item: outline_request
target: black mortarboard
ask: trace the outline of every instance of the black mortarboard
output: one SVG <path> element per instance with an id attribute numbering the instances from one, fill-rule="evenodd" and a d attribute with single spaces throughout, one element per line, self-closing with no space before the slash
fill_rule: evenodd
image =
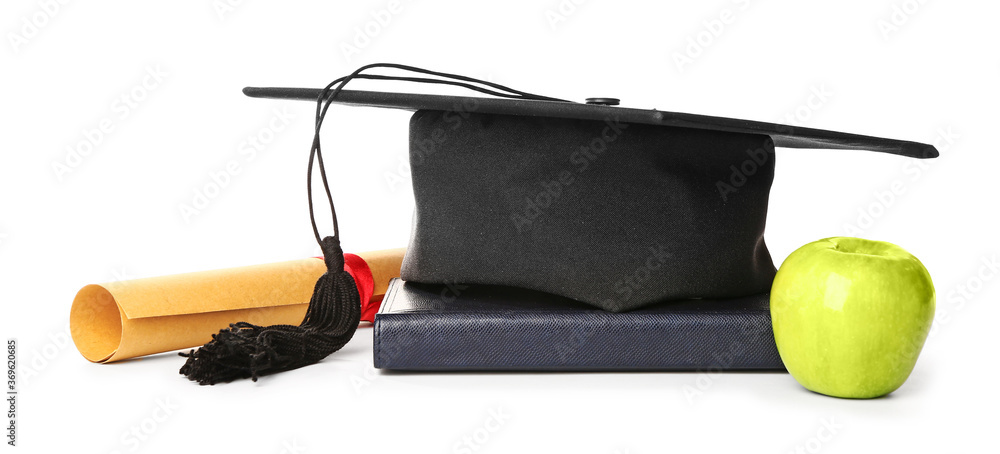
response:
<path id="1" fill-rule="evenodd" d="M 774 147 L 867 150 L 928 159 L 939 155 L 933 145 L 738 119 L 618 107 L 616 99 L 602 98 L 575 103 L 522 92 L 475 79 L 392 64 L 368 65 L 322 89 L 247 87 L 244 94 L 254 97 L 317 101 L 316 133 L 309 165 L 316 159 L 326 183 L 318 137 L 323 117 L 331 103 L 410 110 L 410 161 L 415 204 L 412 235 L 400 275 L 406 281 L 441 284 L 493 284 L 533 289 L 572 298 L 605 310 L 623 311 L 674 299 L 739 297 L 768 291 L 776 271 L 763 239 L 769 190 L 774 176 Z M 497 96 L 493 98 L 341 90 L 348 81 L 359 78 L 456 85 Z M 364 72 L 379 67 L 421 73 L 435 78 L 371 75 Z M 321 244 L 338 240 L 334 211 L 334 236 L 321 241 L 314 222 L 314 233 Z M 268 373 L 259 367 L 243 376 Z M 338 253 L 324 245 L 325 256 Z"/>

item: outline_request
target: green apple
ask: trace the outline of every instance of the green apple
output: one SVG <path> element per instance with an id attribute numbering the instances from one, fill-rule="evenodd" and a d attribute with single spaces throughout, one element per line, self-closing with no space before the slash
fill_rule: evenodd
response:
<path id="1" fill-rule="evenodd" d="M 802 386 L 817 393 L 844 398 L 875 398 L 891 393 L 902 385 L 911 373 L 930 329 L 935 309 L 935 290 L 929 273 L 918 259 L 898 246 L 884 242 L 836 236 L 810 243 L 794 251 L 782 264 L 772 285 L 770 305 L 774 335 L 779 353 L 788 371 Z"/>

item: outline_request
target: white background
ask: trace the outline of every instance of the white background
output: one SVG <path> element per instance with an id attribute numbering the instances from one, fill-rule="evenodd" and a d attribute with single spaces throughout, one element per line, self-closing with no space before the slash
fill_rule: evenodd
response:
<path id="1" fill-rule="evenodd" d="M 488 6 L 466 2 L 403 1 L 384 27 L 368 24 L 390 6 L 382 0 L 345 2 L 190 2 L 185 5 L 124 2 L 48 4 L 13 0 L 0 5 L 0 101 L 0 284 L 3 290 L 0 334 L 20 340 L 19 450 L 35 452 L 58 447 L 76 452 L 361 452 L 365 451 L 641 453 L 699 451 L 752 452 L 966 451 L 995 444 L 997 281 L 983 263 L 1000 253 L 996 208 L 998 75 L 996 3 L 971 1 L 855 0 L 815 5 L 783 0 L 690 2 L 689 6 L 613 1 L 508 1 Z M 246 99 L 243 86 L 321 86 L 367 62 L 405 63 L 493 80 L 519 89 L 564 98 L 616 96 L 627 106 L 784 122 L 937 144 L 942 158 L 920 162 L 868 152 L 779 149 L 766 236 L 777 265 L 802 243 L 844 234 L 898 243 L 924 261 L 939 294 L 935 327 L 907 384 L 886 398 L 867 401 L 840 400 L 809 393 L 786 374 L 384 374 L 371 368 L 371 329 L 361 329 L 348 347 L 319 364 L 257 381 L 201 388 L 176 373 L 184 360 L 171 353 L 108 366 L 85 362 L 68 339 L 68 313 L 75 291 L 85 284 L 301 258 L 318 253 L 308 223 L 304 185 L 313 104 Z M 405 246 L 412 206 L 408 179 L 391 186 L 386 175 L 406 176 L 407 112 L 333 108 L 324 134 L 347 252 Z M 180 210 L 234 159 L 241 169 L 196 215 L 184 217 Z M 268 144 L 248 155 L 247 136 L 264 136 L 276 110 L 295 116 Z M 80 160 L 69 154 L 102 122 L 112 128 Z M 419 90 L 423 88 L 360 82 L 354 88 Z M 475 435 L 475 450 L 458 444 Z"/>

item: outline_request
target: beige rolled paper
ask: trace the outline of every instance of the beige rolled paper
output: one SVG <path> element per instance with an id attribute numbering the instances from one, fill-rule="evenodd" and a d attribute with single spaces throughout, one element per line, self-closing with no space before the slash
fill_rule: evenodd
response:
<path id="1" fill-rule="evenodd" d="M 106 363 L 151 354 L 199 346 L 211 340 L 211 336 L 232 323 L 243 321 L 259 325 L 286 324 L 297 325 L 302 321 L 317 280 L 327 269 L 322 259 L 309 258 L 285 262 L 123 281 L 85 286 L 77 293 L 71 309 L 70 320 L 71 335 L 80 353 L 91 362 Z M 374 279 L 373 301 L 382 299 L 391 278 L 398 277 L 405 249 L 392 249 L 357 254 L 368 264 Z"/>

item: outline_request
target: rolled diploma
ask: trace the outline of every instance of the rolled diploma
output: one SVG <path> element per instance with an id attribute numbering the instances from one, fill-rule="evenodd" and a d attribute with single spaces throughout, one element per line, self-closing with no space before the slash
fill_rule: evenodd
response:
<path id="1" fill-rule="evenodd" d="M 293 261 L 115 282 L 85 286 L 77 293 L 71 309 L 70 320 L 71 335 L 80 353 L 91 362 L 106 363 L 151 354 L 204 345 L 217 332 L 232 323 L 243 321 L 259 325 L 287 324 L 298 325 L 303 319 L 317 279 L 327 270 L 323 260 L 317 257 Z M 370 271 L 374 283 L 370 300 L 361 304 L 380 301 L 386 290 L 390 279 L 398 276 L 405 249 L 392 249 L 357 254 Z"/>

